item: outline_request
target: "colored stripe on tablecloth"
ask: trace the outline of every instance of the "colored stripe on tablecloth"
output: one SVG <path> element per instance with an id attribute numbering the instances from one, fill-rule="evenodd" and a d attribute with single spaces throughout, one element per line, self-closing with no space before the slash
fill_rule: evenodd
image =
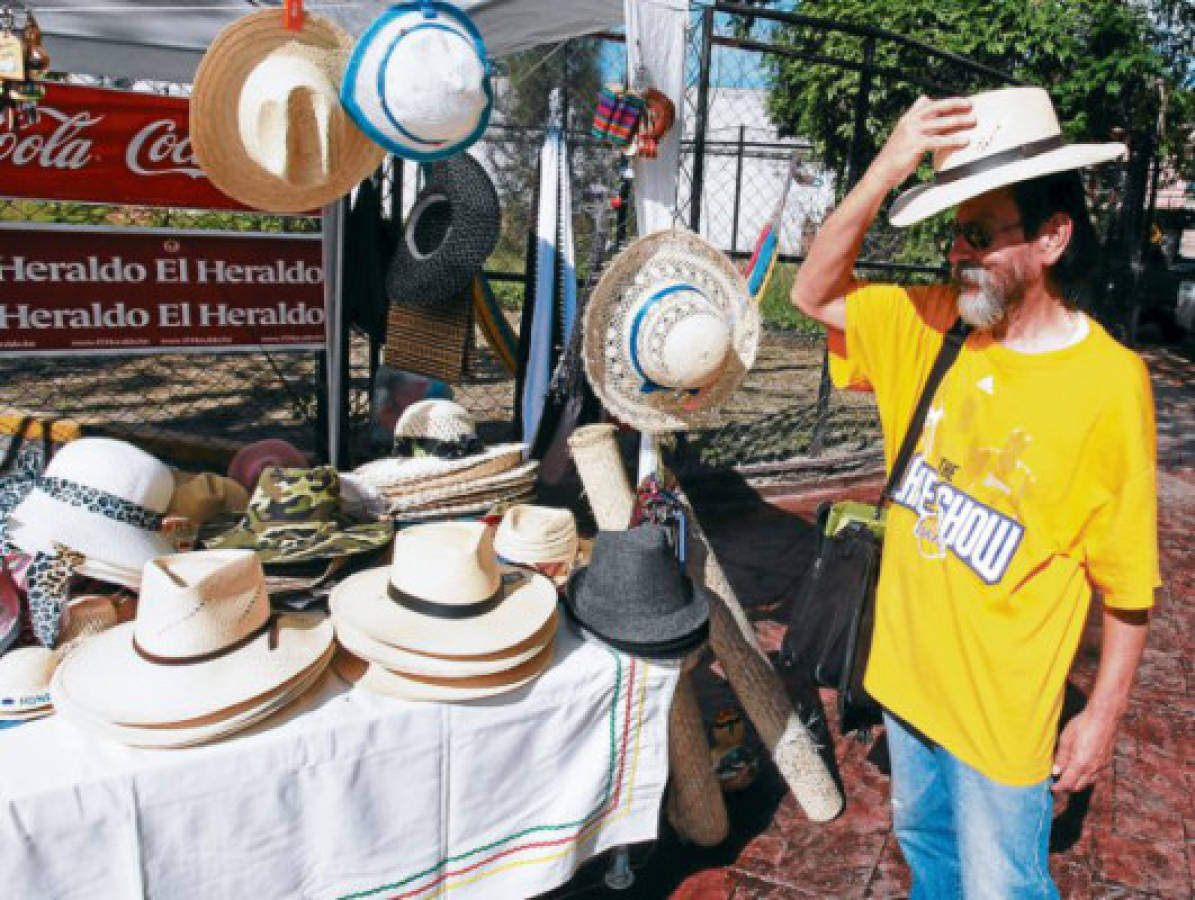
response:
<path id="1" fill-rule="evenodd" d="M 345 895 L 341 900 L 357 900 L 400 889 L 444 869 L 451 864 L 488 851 L 537 832 L 559 831 L 580 826 L 574 834 L 553 840 L 528 843 L 504 849 L 458 870 L 443 872 L 427 884 L 403 893 L 390 895 L 390 900 L 409 900 L 435 888 L 435 893 L 425 896 L 423 900 L 441 896 L 450 887 L 449 880 L 472 874 L 467 880 L 454 882 L 451 886 L 458 887 L 481 880 L 516 866 L 549 862 L 571 851 L 570 846 L 551 855 L 531 860 L 516 861 L 476 874 L 482 868 L 520 851 L 578 843 L 599 826 L 623 817 L 629 813 L 642 733 L 641 727 L 646 695 L 646 664 L 630 656 L 630 669 L 624 689 L 621 654 L 609 649 L 616 666 L 615 697 L 611 705 L 610 722 L 610 760 L 603 798 L 592 812 L 581 819 L 563 824 L 534 826 L 470 851 L 443 859 L 427 869 L 397 881 L 368 890 Z M 622 793 L 632 710 L 637 704 L 636 735 L 627 792 Z M 623 725 L 621 739 L 617 734 L 619 703 L 623 704 Z M 624 796 L 626 801 L 622 815 L 613 818 L 619 799 Z M 642 677 L 636 682 L 642 668 Z"/>

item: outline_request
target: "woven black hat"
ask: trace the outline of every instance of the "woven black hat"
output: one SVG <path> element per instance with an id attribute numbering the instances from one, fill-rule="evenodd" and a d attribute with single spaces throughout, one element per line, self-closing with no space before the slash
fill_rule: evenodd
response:
<path id="1" fill-rule="evenodd" d="M 633 654 L 653 658 L 675 658 L 685 656 L 708 638 L 709 597 L 684 574 L 670 543 L 668 530 L 661 526 L 645 525 L 625 531 L 602 531 L 596 537 L 589 566 L 581 569 L 571 577 L 565 599 L 566 609 L 579 624 L 607 643 Z"/>

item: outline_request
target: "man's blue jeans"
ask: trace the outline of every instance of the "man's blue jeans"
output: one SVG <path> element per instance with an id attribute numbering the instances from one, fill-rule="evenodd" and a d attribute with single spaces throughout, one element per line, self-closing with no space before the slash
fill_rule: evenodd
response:
<path id="1" fill-rule="evenodd" d="M 884 713 L 891 767 L 894 830 L 913 876 L 912 900 L 950 900 L 961 897 L 1000 900 L 1059 897 L 1048 870 L 1048 850 L 1052 813 L 1050 779 L 1031 786 L 1010 786 L 995 782 L 915 732 L 895 716 Z"/>

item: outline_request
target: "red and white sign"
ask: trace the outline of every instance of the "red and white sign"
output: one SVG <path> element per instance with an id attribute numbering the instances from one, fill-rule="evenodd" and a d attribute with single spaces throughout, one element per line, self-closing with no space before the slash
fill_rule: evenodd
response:
<path id="1" fill-rule="evenodd" d="M 0 357 L 111 353 L 151 353 L 277 349 L 323 349 L 325 340 L 325 312 L 320 236 L 39 225 L 0 227 Z"/>
<path id="2" fill-rule="evenodd" d="M 245 210 L 243 206 L 219 191 L 207 178 L 194 158 L 189 137 L 189 100 L 183 98 L 46 83 L 46 98 L 39 104 L 40 120 L 36 126 L 13 132 L 0 132 L 0 196 L 135 205 Z"/>

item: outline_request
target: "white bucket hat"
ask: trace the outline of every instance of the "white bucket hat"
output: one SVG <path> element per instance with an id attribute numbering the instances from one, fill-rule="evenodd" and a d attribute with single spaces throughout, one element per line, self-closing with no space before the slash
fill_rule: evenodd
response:
<path id="1" fill-rule="evenodd" d="M 648 433 L 683 430 L 706 421 L 729 398 L 753 364 L 759 340 L 760 318 L 758 307 L 751 301 L 745 279 L 726 256 L 700 237 L 682 229 L 660 231 L 638 240 L 617 256 L 602 276 L 586 307 L 584 326 L 584 360 L 590 383 L 608 411 L 625 423 Z"/>
<path id="2" fill-rule="evenodd" d="M 969 137 L 968 145 L 957 149 L 939 151 L 933 154 L 934 181 L 917 186 L 900 195 L 893 204 L 889 218 L 897 228 L 911 225 L 994 189 L 1046 175 L 1110 161 L 1125 156 L 1127 149 L 1123 143 L 1065 144 L 1055 111 L 1047 91 L 1036 87 L 1014 87 L 977 94 L 970 97 L 976 125 L 964 134 Z"/>
<path id="3" fill-rule="evenodd" d="M 418 653 L 447 656 L 473 656 L 503 652 L 524 642 L 541 629 L 556 608 L 557 594 L 552 582 L 541 576 L 522 573 L 502 576 L 492 546 L 492 530 L 482 523 L 439 523 L 413 526 L 397 533 L 391 566 L 358 573 L 337 584 L 328 598 L 333 618 L 380 642 Z"/>
<path id="4" fill-rule="evenodd" d="M 490 71 L 482 36 L 467 15 L 449 3 L 424 1 L 394 4 L 368 27 L 353 50 L 341 89 L 342 104 L 363 131 L 383 147 L 402 158 L 429 162 L 456 154 L 476 141 L 487 127 L 492 105 Z"/>
<path id="5" fill-rule="evenodd" d="M 268 700 L 271 693 L 315 665 L 326 653 L 333 639 L 331 623 L 325 618 L 292 615 L 272 617 L 260 562 L 249 549 L 182 553 L 153 560 L 145 566 L 136 620 L 94 636 L 65 657 L 53 678 L 52 693 L 91 718 L 122 726 L 188 726 L 235 707 L 245 710 Z"/>
<path id="6" fill-rule="evenodd" d="M 142 568 L 150 559 L 172 553 L 174 548 L 159 531 L 174 490 L 174 479 L 168 466 L 130 443 L 106 438 L 82 438 L 64 445 L 49 463 L 33 490 L 10 514 L 9 537 L 23 552 L 54 554 L 56 542 L 86 556 L 86 561 L 77 568 L 81 574 L 137 588 Z"/>

